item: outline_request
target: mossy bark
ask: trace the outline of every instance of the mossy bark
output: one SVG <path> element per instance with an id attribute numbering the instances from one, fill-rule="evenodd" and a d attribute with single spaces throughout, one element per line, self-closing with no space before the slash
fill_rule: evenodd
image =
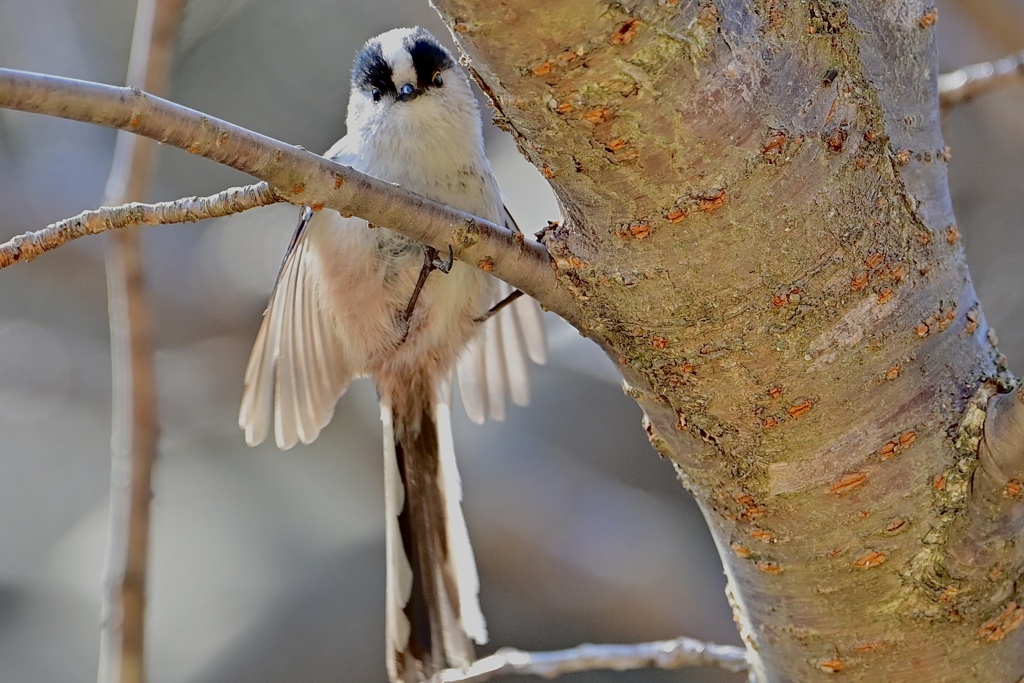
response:
<path id="1" fill-rule="evenodd" d="M 498 121 L 514 133 L 524 154 L 549 178 L 562 207 L 564 223 L 545 236 L 562 282 L 583 308 L 582 330 L 615 357 L 646 416 L 652 443 L 676 464 L 680 479 L 701 505 L 722 555 L 741 634 L 756 654 L 755 672 L 760 681 L 815 681 L 840 672 L 849 680 L 1018 682 L 1024 675 L 1020 552 L 1000 565 L 1000 572 L 978 571 L 976 553 L 961 553 L 953 563 L 947 551 L 970 513 L 972 481 L 987 403 L 1004 372 L 969 278 L 945 182 L 948 154 L 939 129 L 931 7 L 920 0 L 649 0 L 615 4 L 582 0 L 435 0 L 494 104 Z"/>

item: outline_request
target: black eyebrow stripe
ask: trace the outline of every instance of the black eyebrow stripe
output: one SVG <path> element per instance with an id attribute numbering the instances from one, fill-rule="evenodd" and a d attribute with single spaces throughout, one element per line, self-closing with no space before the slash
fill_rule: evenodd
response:
<path id="1" fill-rule="evenodd" d="M 423 89 L 431 87 L 434 74 L 438 71 L 453 67 L 455 63 L 449 52 L 424 30 L 420 29 L 406 38 L 404 44 L 412 59 L 417 76 L 418 86 Z"/>
<path id="2" fill-rule="evenodd" d="M 366 44 L 357 55 L 353 66 L 352 79 L 353 88 L 367 89 L 376 88 L 386 95 L 397 96 L 397 92 L 392 77 L 392 68 L 384 58 L 381 46 L 379 42 L 374 41 Z"/>

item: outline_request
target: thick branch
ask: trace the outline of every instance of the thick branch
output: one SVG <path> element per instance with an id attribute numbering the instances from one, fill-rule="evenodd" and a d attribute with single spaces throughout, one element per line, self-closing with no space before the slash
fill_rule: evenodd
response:
<path id="1" fill-rule="evenodd" d="M 449 669 L 434 676 L 429 683 L 481 683 L 501 675 L 535 675 L 550 679 L 563 674 L 604 669 L 619 671 L 645 668 L 674 669 L 686 666 L 716 666 L 732 672 L 747 670 L 747 655 L 743 648 L 711 644 L 685 637 L 679 639 L 629 645 L 600 645 L 584 644 L 568 650 L 532 653 L 510 648 L 505 648 L 490 656 L 479 660 L 465 670 Z"/>
<path id="2" fill-rule="evenodd" d="M 101 207 L 49 225 L 43 229 L 17 236 L 0 245 L 0 269 L 18 263 L 28 262 L 42 254 L 80 237 L 133 226 L 194 222 L 205 219 L 229 216 L 251 209 L 286 201 L 274 188 L 264 182 L 249 186 L 230 188 L 215 195 L 204 197 L 190 197 L 167 202 L 148 204 L 135 202 L 115 207 Z"/>
<path id="3" fill-rule="evenodd" d="M 132 88 L 121 88 L 0 68 L 0 107 L 56 116 L 123 129 L 177 147 L 248 173 L 278 188 L 288 201 L 359 216 L 446 251 L 451 244 L 457 258 L 481 267 L 538 300 L 544 306 L 577 325 L 581 319 L 572 297 L 557 281 L 546 248 L 497 225 L 443 205 L 314 154 Z"/>
<path id="4" fill-rule="evenodd" d="M 950 73 L 939 75 L 938 82 L 940 102 L 942 107 L 947 108 L 968 101 L 976 96 L 1006 85 L 1024 79 L 1024 50 L 1017 53 L 992 62 L 986 62 L 967 66 Z"/>

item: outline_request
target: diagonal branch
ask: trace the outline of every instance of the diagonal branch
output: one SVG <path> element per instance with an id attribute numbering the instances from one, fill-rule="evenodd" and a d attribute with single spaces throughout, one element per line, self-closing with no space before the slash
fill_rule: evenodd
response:
<path id="1" fill-rule="evenodd" d="M 627 645 L 601 645 L 585 644 L 567 650 L 532 653 L 505 647 L 493 655 L 480 659 L 465 670 L 451 669 L 440 672 L 430 679 L 429 683 L 480 683 L 502 675 L 532 675 L 550 678 L 569 673 L 602 669 L 621 671 L 645 668 L 674 669 L 686 666 L 716 666 L 732 672 L 744 671 L 748 667 L 746 650 L 739 647 L 718 645 L 684 637 L 673 640 Z"/>
<path id="2" fill-rule="evenodd" d="M 971 65 L 937 77 L 941 107 L 947 108 L 966 102 L 978 95 L 985 93 L 1013 82 L 1024 80 L 1024 51 L 994 61 Z"/>
<path id="3" fill-rule="evenodd" d="M 570 292 L 560 284 L 546 248 L 500 226 L 446 206 L 301 149 L 132 88 L 123 88 L 0 68 L 0 107 L 50 115 L 123 129 L 165 143 L 243 171 L 275 186 L 291 203 L 311 205 L 314 209 L 330 208 L 347 215 L 357 215 L 445 251 L 451 245 L 457 258 L 482 267 L 578 326 L 582 319 Z"/>
<path id="4" fill-rule="evenodd" d="M 274 188 L 265 183 L 259 183 L 254 185 L 230 188 L 212 196 L 184 198 L 172 201 L 149 204 L 135 202 L 114 207 L 104 207 L 84 212 L 52 224 L 40 230 L 19 235 L 0 245 L 0 269 L 16 263 L 29 262 L 42 254 L 80 237 L 133 226 L 181 223 L 228 216 L 252 209 L 286 201 Z"/>

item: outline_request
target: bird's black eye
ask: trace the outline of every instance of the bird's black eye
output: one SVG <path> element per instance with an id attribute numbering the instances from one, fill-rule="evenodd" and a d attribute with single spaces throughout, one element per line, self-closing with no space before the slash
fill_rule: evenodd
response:
<path id="1" fill-rule="evenodd" d="M 375 87 L 371 89 L 371 95 L 374 102 L 380 102 L 382 95 L 381 89 Z"/>
<path id="2" fill-rule="evenodd" d="M 443 80 L 440 71 L 434 73 L 432 80 L 432 86 L 439 87 L 443 86 Z"/>

